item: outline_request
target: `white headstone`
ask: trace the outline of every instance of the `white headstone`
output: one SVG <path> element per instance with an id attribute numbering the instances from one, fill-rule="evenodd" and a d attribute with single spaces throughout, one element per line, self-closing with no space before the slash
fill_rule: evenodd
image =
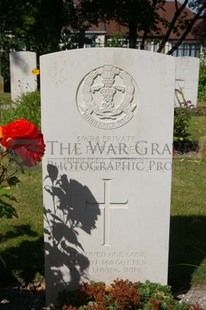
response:
<path id="1" fill-rule="evenodd" d="M 47 146 L 43 164 L 45 220 L 45 249 L 47 302 L 54 301 L 58 291 L 76 288 L 80 282 L 92 280 L 112 283 L 116 278 L 129 279 L 133 281 L 143 281 L 147 279 L 165 284 L 167 283 L 171 177 L 175 71 L 175 58 L 154 53 L 129 49 L 111 48 L 94 49 L 94 48 L 62 52 L 41 56 L 41 76 L 42 128 Z"/>
<path id="2" fill-rule="evenodd" d="M 11 100 L 15 100 L 23 94 L 34 91 L 37 89 L 37 77 L 32 72 L 32 70 L 36 68 L 37 64 L 36 54 L 35 52 L 25 51 L 20 51 L 16 52 L 11 52 L 10 55 L 10 76 L 11 82 L 10 80 L 11 90 Z"/>
<path id="3" fill-rule="evenodd" d="M 175 95 L 176 93 L 175 102 L 175 107 L 185 107 L 185 103 L 189 105 L 189 107 L 192 103 L 192 106 L 196 107 L 197 105 L 198 88 L 199 74 L 199 58 L 191 57 L 176 57 L 176 78 Z"/>

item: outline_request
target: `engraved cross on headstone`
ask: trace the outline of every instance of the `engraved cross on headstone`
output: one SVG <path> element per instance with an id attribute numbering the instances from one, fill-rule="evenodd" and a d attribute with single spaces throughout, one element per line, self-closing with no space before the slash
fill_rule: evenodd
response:
<path id="1" fill-rule="evenodd" d="M 102 202 L 90 202 L 86 201 L 86 206 L 89 207 L 99 206 L 103 211 L 103 242 L 102 246 L 110 246 L 110 209 L 114 209 L 112 208 L 119 209 L 128 209 L 128 200 L 124 202 L 120 203 L 116 202 L 110 202 L 110 186 L 112 179 L 103 179 L 104 183 L 104 201 Z"/>

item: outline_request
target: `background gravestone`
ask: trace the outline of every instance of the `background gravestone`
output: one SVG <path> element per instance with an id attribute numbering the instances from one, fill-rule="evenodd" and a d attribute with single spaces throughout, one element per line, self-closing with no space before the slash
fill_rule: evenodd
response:
<path id="1" fill-rule="evenodd" d="M 11 52 L 10 55 L 10 68 L 11 90 L 11 100 L 15 100 L 23 94 L 29 92 L 35 91 L 37 88 L 37 78 L 33 73 L 32 75 L 32 70 L 36 68 L 37 65 L 36 54 L 35 52 L 25 51 L 21 51 L 17 52 Z"/>
<path id="2" fill-rule="evenodd" d="M 175 107 L 184 106 L 184 98 L 187 102 L 188 99 L 194 106 L 197 106 L 198 87 L 199 75 L 199 58 L 191 57 L 176 57 L 176 88 Z M 179 104 L 182 103 L 182 105 Z"/>
<path id="3" fill-rule="evenodd" d="M 95 280 L 110 283 L 117 278 L 128 279 L 132 281 L 143 281 L 148 280 L 167 284 L 171 175 L 175 74 L 175 58 L 155 53 L 128 49 L 110 48 L 92 49 L 60 52 L 42 56 L 40 61 L 41 79 L 42 128 L 47 146 L 43 162 L 45 223 L 45 254 L 47 302 L 54 301 L 59 290 L 76 288 L 81 281 Z"/>

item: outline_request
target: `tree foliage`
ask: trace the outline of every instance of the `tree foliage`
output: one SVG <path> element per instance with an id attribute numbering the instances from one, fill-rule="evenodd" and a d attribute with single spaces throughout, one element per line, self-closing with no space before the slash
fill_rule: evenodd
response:
<path id="1" fill-rule="evenodd" d="M 193 29 L 198 20 L 203 19 L 206 6 L 206 0 L 185 0 L 181 3 L 176 0 L 174 0 L 174 14 L 169 21 L 163 17 L 162 12 L 166 11 L 166 0 L 124 0 L 120 1 L 116 0 L 82 0 L 82 5 L 87 12 L 90 12 L 89 16 L 91 22 L 97 24 L 98 22 L 110 19 L 115 21 L 119 24 L 128 28 L 129 47 L 134 48 L 136 47 L 136 40 L 139 33 L 142 40 L 141 45 L 141 49 L 145 49 L 145 43 L 148 38 L 159 38 L 159 45 L 158 52 L 162 52 L 172 33 L 172 32 L 176 33 L 177 39 L 176 43 L 168 53 L 172 54 Z M 188 14 L 187 7 L 189 7 L 196 12 L 193 14 Z M 165 29 L 164 34 L 160 33 L 162 29 Z"/>
<path id="2" fill-rule="evenodd" d="M 100 21 L 105 21 L 109 19 L 116 21 L 119 24 L 128 28 L 129 46 L 134 49 L 136 46 L 137 31 L 146 31 L 148 32 L 151 27 L 154 27 L 155 23 L 156 12 L 152 6 L 150 0 L 122 0 L 121 2 L 117 0 L 82 0 L 82 6 L 84 10 L 90 13 L 89 16 L 91 22 L 96 24 Z M 155 6 L 165 1 L 159 0 L 155 0 Z M 96 14 L 92 14 L 93 11 Z"/>
<path id="3" fill-rule="evenodd" d="M 175 8 L 176 8 L 174 16 L 170 25 L 169 26 L 165 36 L 160 44 L 160 48 L 158 52 L 162 51 L 163 47 L 169 39 L 170 34 L 173 30 L 177 31 L 181 30 L 181 32 L 179 38 L 176 43 L 171 49 L 168 53 L 168 54 L 172 54 L 181 44 L 182 42 L 187 36 L 194 28 L 197 21 L 202 19 L 203 17 L 204 12 L 206 8 L 206 4 L 205 0 L 184 0 L 184 2 L 180 5 L 177 0 L 175 0 Z M 186 6 L 188 6 L 197 12 L 193 13 L 192 17 L 188 18 L 184 10 Z"/>
<path id="4" fill-rule="evenodd" d="M 206 7 L 203 11 L 203 14 L 201 15 L 201 19 L 200 23 L 196 26 L 194 27 L 193 32 L 196 38 L 199 42 L 199 43 L 203 45 L 204 49 L 206 48 Z"/>
<path id="5" fill-rule="evenodd" d="M 71 0 L 30 0 L 26 1 L 22 0 L 17 1 L 11 0 L 5 0 L 0 2 L 1 21 L 0 26 L 0 44 L 3 49 L 16 50 L 25 48 L 36 51 L 40 54 L 59 50 L 61 47 L 60 43 L 64 42 L 64 47 L 68 48 L 72 47 L 68 40 L 68 34 L 71 41 L 71 30 L 73 36 L 78 43 L 79 47 L 83 47 L 84 43 L 85 32 L 91 24 L 97 24 L 102 21 L 112 20 L 128 29 L 129 46 L 135 49 L 137 36 L 141 35 L 142 40 L 140 48 L 144 49 L 146 40 L 152 37 L 159 37 L 159 47 L 158 52 L 162 52 L 165 45 L 168 41 L 172 32 L 176 32 L 178 39 L 176 44 L 169 53 L 173 52 L 193 29 L 198 20 L 203 20 L 202 27 L 204 27 L 205 20 L 206 0 L 185 0 L 181 3 L 176 0 L 173 1 L 175 8 L 171 21 L 166 20 L 161 13 L 165 11 L 166 0 Z M 185 11 L 185 7 L 190 7 L 195 13 L 188 17 Z M 165 28 L 165 34 L 162 35 L 160 29 Z M 62 34 L 66 35 L 64 41 Z M 200 33 L 200 31 L 196 29 L 196 33 Z"/>
<path id="6" fill-rule="evenodd" d="M 31 28 L 35 21 L 34 16 L 34 5 L 27 1 L 20 0 L 18 1 L 13 1 L 5 0 L 0 2 L 1 21 L 0 26 L 0 45 L 4 50 L 8 48 L 13 49 L 23 48 L 28 40 L 27 36 Z M 33 2 L 37 2 L 36 0 Z"/>

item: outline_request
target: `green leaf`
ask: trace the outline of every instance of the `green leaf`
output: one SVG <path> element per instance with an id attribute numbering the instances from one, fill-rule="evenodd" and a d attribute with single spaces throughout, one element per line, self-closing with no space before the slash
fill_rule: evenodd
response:
<path id="1" fill-rule="evenodd" d="M 12 201 L 18 202 L 16 198 L 12 195 L 6 193 L 2 195 L 0 195 L 1 196 L 2 196 L 7 198 Z"/>
<path id="2" fill-rule="evenodd" d="M 9 218 L 18 217 L 16 210 L 11 204 L 5 202 L 0 199 L 0 218 L 7 218 L 7 219 Z"/>
<path id="3" fill-rule="evenodd" d="M 5 269 L 6 268 L 6 264 L 4 260 L 0 254 L 0 261 L 3 265 Z"/>
<path id="4" fill-rule="evenodd" d="M 4 196 L 8 194 L 10 190 L 10 186 L 9 188 L 4 187 L 0 187 L 0 196 Z"/>
<path id="5" fill-rule="evenodd" d="M 13 185 L 15 188 L 16 184 L 20 183 L 20 180 L 15 176 L 10 177 L 7 181 L 8 185 L 12 187 Z"/>
<path id="6" fill-rule="evenodd" d="M 12 201 L 18 202 L 16 198 L 12 195 L 8 192 L 10 192 L 10 188 L 7 188 L 3 187 L 5 188 L 0 188 L 0 197 L 5 197 Z"/>

